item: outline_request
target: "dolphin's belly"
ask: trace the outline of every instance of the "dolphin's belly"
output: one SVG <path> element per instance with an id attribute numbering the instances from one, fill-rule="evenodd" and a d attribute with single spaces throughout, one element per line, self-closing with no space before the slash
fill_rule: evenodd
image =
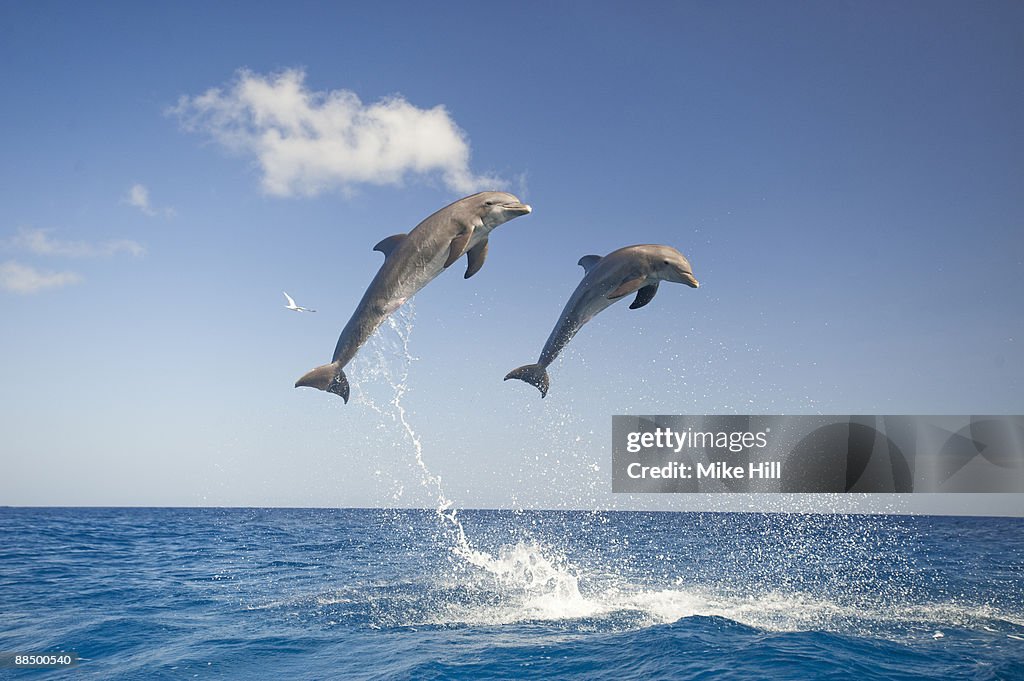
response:
<path id="1" fill-rule="evenodd" d="M 440 274 L 444 270 L 443 265 L 446 258 L 446 253 L 441 253 L 425 258 L 421 257 L 402 263 L 404 266 L 395 270 L 386 280 L 376 293 L 376 297 L 382 302 L 398 299 L 406 301 Z"/>
<path id="2" fill-rule="evenodd" d="M 424 249 L 408 252 L 395 252 L 382 266 L 367 289 L 352 316 L 340 335 L 333 358 L 344 366 L 382 323 L 385 319 L 442 272 L 448 253 L 447 248 L 440 250 L 436 248 Z"/>
<path id="3" fill-rule="evenodd" d="M 445 233 L 426 243 L 420 244 L 417 254 L 406 259 L 401 267 L 401 271 L 396 273 L 393 284 L 384 292 L 387 298 L 401 298 L 403 302 L 411 297 L 445 270 L 444 264 L 447 260 L 453 234 Z M 490 229 L 477 228 L 473 233 L 466 248 L 467 252 L 488 237 Z M 459 268 L 464 260 L 461 256 L 458 262 L 452 264 L 451 268 Z"/>

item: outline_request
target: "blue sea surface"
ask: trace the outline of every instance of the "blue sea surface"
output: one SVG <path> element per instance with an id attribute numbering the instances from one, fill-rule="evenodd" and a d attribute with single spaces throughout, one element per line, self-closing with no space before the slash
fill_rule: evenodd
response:
<path id="1" fill-rule="evenodd" d="M 0 678 L 159 679 L 215 678 L 276 679 L 1024 679 L 1024 520 L 1011 518 L 982 518 L 716 513 L 446 511 L 323 509 L 186 509 L 1 508 L 0 513 L 0 653 L 75 651 L 82 661 L 61 671 L 0 669 Z"/>

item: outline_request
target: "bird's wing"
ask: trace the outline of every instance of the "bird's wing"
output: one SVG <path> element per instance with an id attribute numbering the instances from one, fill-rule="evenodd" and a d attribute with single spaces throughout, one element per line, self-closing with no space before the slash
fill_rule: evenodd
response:
<path id="1" fill-rule="evenodd" d="M 283 295 L 284 295 L 288 302 L 288 306 L 290 307 L 294 307 L 296 306 L 295 302 L 287 293 L 282 291 Z"/>

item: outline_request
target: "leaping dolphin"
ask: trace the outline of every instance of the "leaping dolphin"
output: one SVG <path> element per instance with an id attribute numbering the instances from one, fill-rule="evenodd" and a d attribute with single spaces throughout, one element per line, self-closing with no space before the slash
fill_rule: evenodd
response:
<path id="1" fill-rule="evenodd" d="M 338 394 L 347 403 L 350 390 L 343 368 L 385 319 L 416 293 L 464 254 L 468 254 L 468 266 L 464 277 L 469 278 L 481 269 L 486 257 L 490 232 L 498 226 L 516 217 L 530 213 L 532 208 L 511 194 L 502 192 L 482 192 L 459 200 L 429 216 L 407 234 L 397 234 L 383 239 L 373 249 L 385 254 L 385 260 L 340 335 L 331 363 L 317 367 L 298 379 L 294 387 L 307 386 Z"/>
<path id="2" fill-rule="evenodd" d="M 504 380 L 512 378 L 522 380 L 538 388 L 543 399 L 549 388 L 549 378 L 546 368 L 550 365 L 583 325 L 604 309 L 633 292 L 638 293 L 629 309 L 641 308 L 654 298 L 661 280 L 685 284 L 693 288 L 699 288 L 688 259 L 674 248 L 663 245 L 634 245 L 619 249 L 603 257 L 596 255 L 585 255 L 577 263 L 585 269 L 585 276 L 570 297 L 543 348 L 537 363 L 522 366 L 508 373 Z"/>

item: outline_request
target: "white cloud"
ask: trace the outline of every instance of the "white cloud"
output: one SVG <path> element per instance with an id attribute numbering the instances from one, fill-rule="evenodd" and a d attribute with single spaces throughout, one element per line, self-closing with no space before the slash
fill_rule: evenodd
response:
<path id="1" fill-rule="evenodd" d="M 29 294 L 52 288 L 57 288 L 81 282 L 81 277 L 74 272 L 50 272 L 38 270 L 31 266 L 12 261 L 0 262 L 0 289 L 16 293 Z"/>
<path id="2" fill-rule="evenodd" d="M 146 215 L 152 217 L 162 213 L 166 217 L 173 217 L 175 213 L 174 209 L 169 207 L 162 208 L 158 211 L 152 204 L 150 199 L 149 190 L 144 184 L 136 183 L 129 188 L 128 194 L 122 199 L 122 202 L 137 208 Z"/>
<path id="3" fill-rule="evenodd" d="M 50 236 L 50 230 L 21 227 L 15 237 L 10 240 L 10 245 L 15 248 L 27 251 L 37 255 L 58 256 L 78 258 L 112 256 L 122 252 L 135 256 L 139 256 L 145 253 L 145 247 L 135 241 L 127 239 L 118 239 L 96 244 L 78 241 L 63 241 Z"/>
<path id="4" fill-rule="evenodd" d="M 156 212 L 150 204 L 149 193 L 148 189 L 143 184 L 134 184 L 130 189 L 127 197 L 123 200 L 127 203 L 137 208 L 147 215 L 151 216 L 155 216 Z"/>
<path id="5" fill-rule="evenodd" d="M 421 110 L 398 95 L 367 105 L 349 90 L 312 91 L 305 87 L 303 70 L 289 70 L 267 77 L 243 70 L 227 88 L 212 88 L 195 97 L 182 96 L 171 112 L 177 114 L 185 129 L 205 133 L 224 146 L 235 151 L 255 155 L 262 170 L 262 187 L 266 193 L 279 196 L 314 195 L 333 189 L 349 190 L 356 184 L 399 184 L 408 173 L 424 175 L 438 173 L 451 190 L 468 193 L 501 184 L 496 178 L 476 176 L 469 169 L 470 148 L 466 138 L 443 105 Z"/>

